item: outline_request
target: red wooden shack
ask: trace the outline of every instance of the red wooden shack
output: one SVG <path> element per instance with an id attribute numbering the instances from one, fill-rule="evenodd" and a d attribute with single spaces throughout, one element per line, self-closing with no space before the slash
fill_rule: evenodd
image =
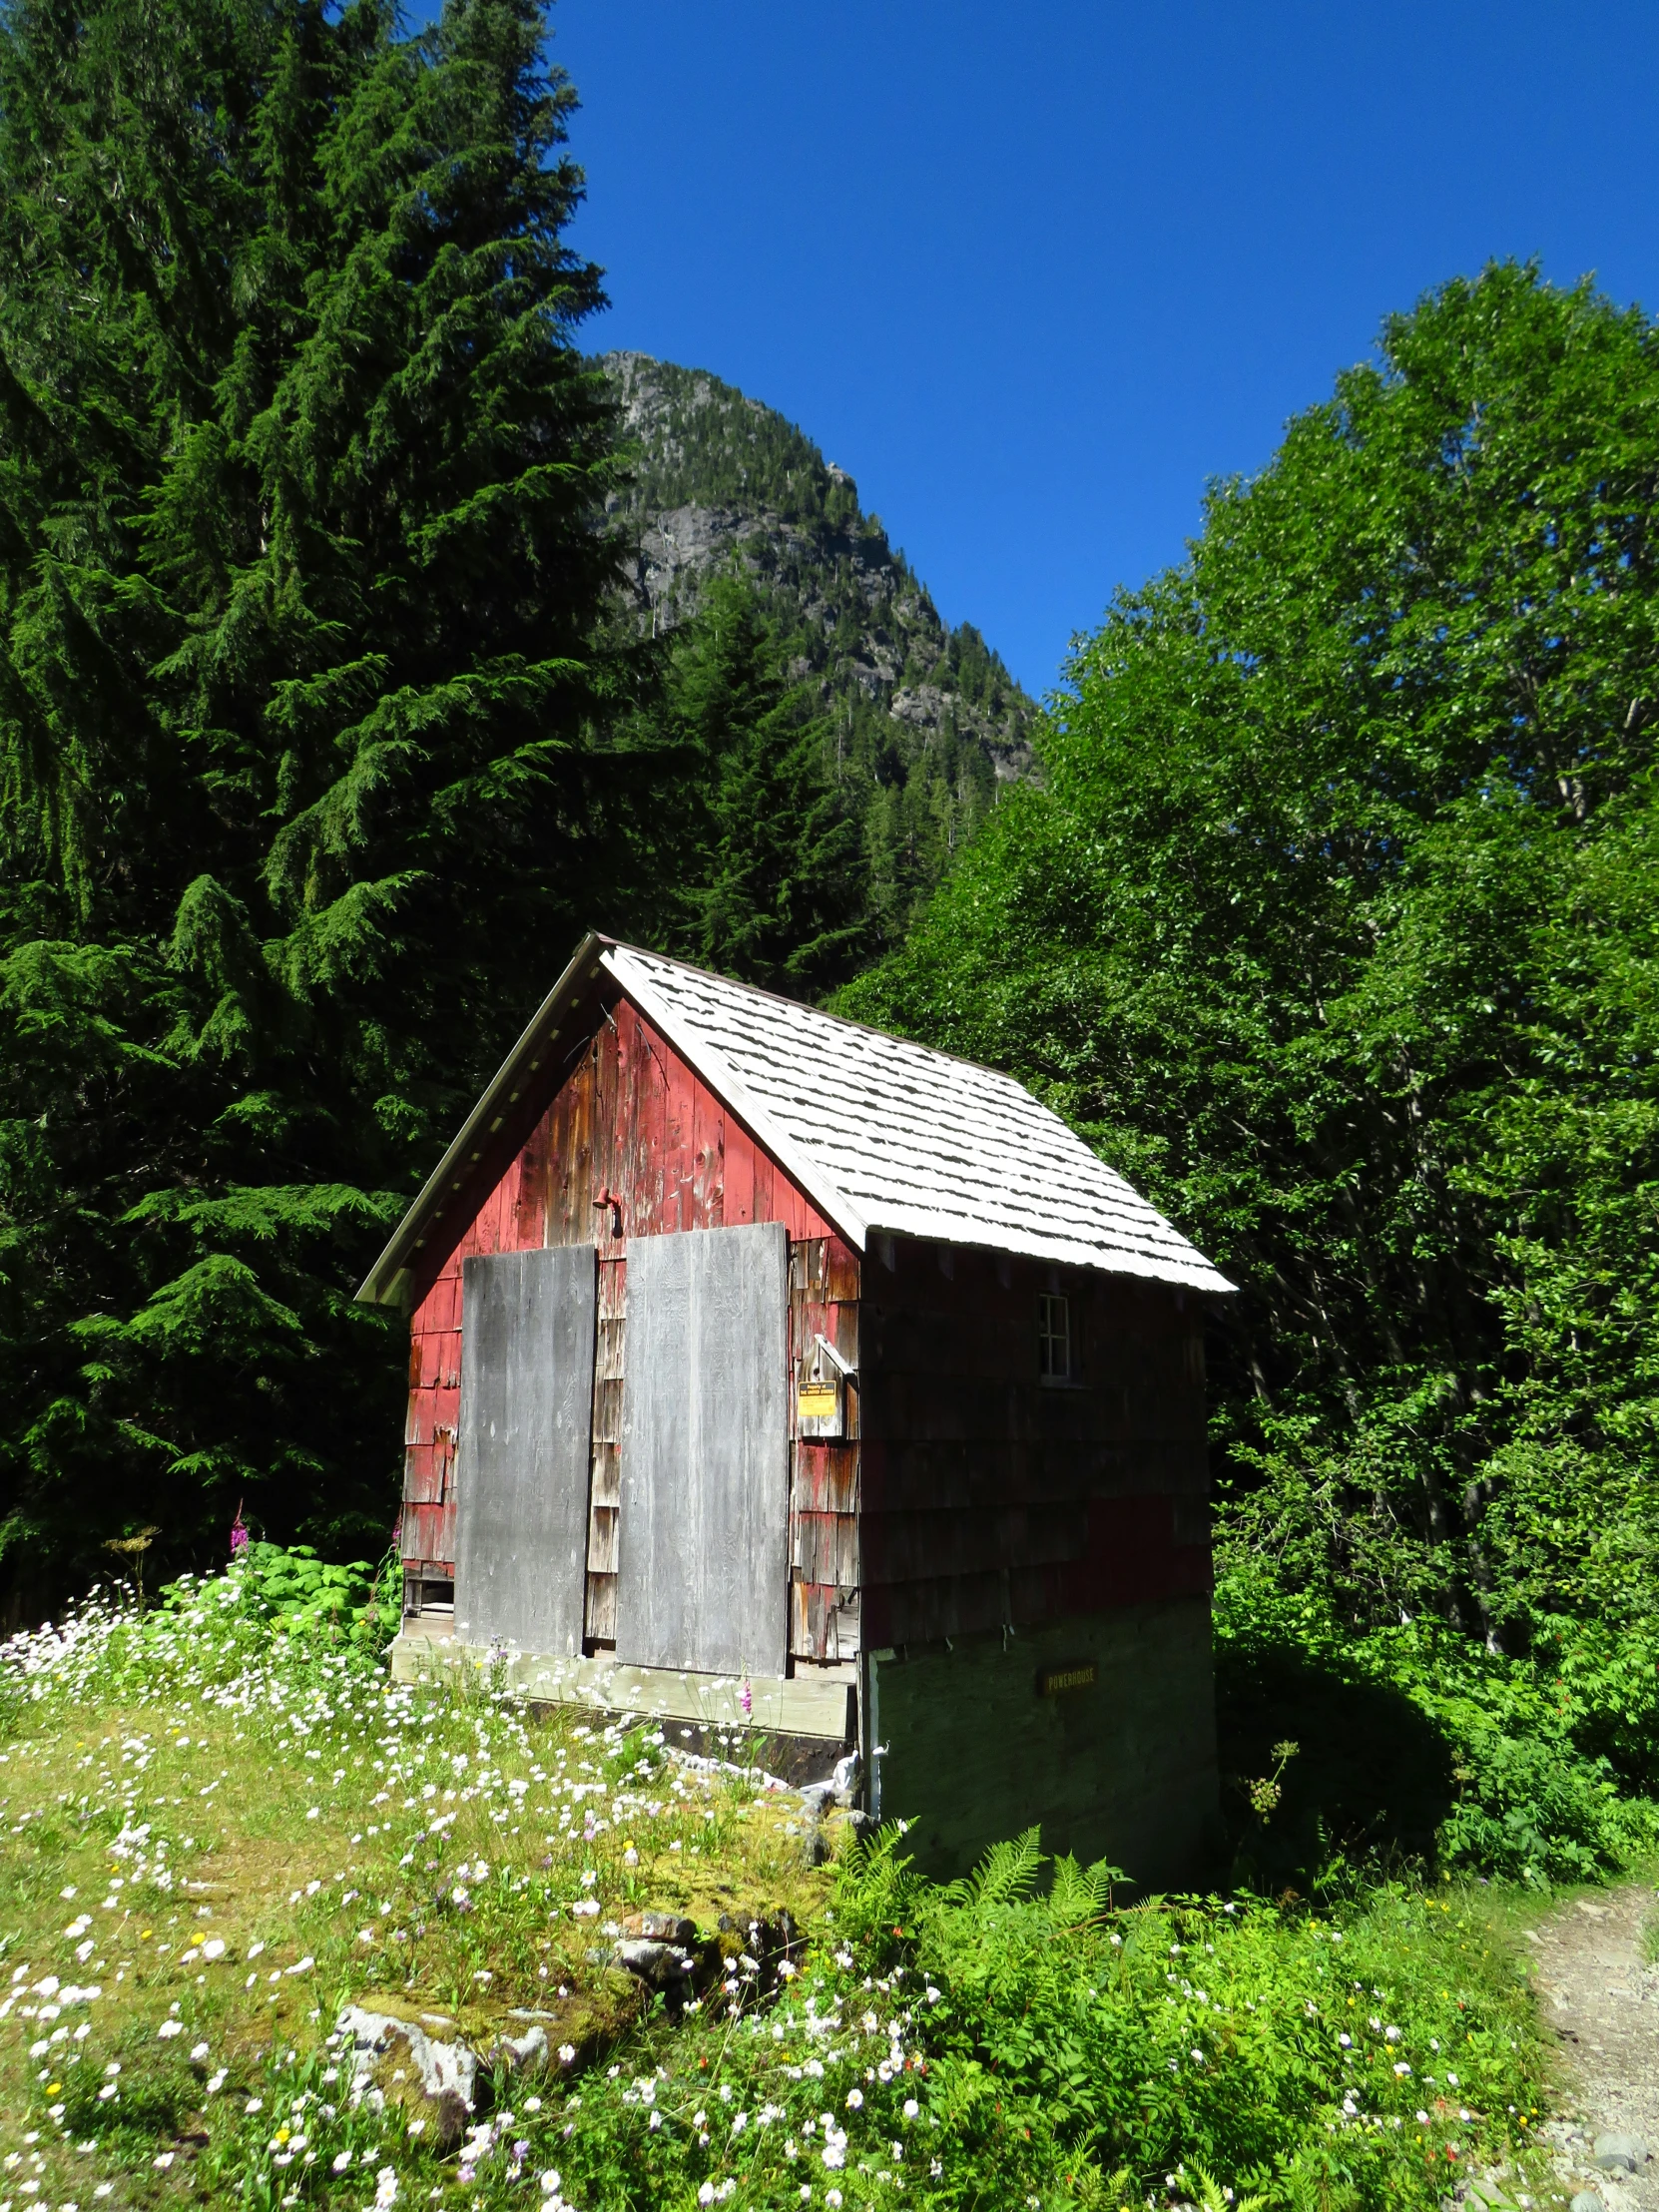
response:
<path id="1" fill-rule="evenodd" d="M 1231 1288 L 1198 1251 L 1012 1078 L 591 934 L 518 1041 L 357 1294 L 408 1310 L 412 1327 L 403 1515 L 405 1617 L 392 1665 L 405 1680 L 446 1661 L 496 1659 L 529 1696 L 767 1733 L 780 1760 L 860 1751 L 869 1809 L 910 1818 L 923 1865 L 960 1870 L 994 1839 L 1040 1822 L 1047 1849 L 1108 1857 L 1146 1883 L 1194 1873 L 1216 1800 L 1203 1332 L 1205 1305 Z"/>

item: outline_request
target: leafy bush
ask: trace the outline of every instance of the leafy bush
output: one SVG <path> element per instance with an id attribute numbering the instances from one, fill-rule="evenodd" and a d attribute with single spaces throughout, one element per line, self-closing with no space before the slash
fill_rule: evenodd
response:
<path id="1" fill-rule="evenodd" d="M 365 1647 L 377 1649 L 396 1634 L 400 1608 L 400 1563 L 395 1552 L 389 1552 L 377 1568 L 361 1560 L 342 1565 L 321 1561 L 312 1547 L 257 1541 L 250 1544 L 247 1551 L 248 1601 L 265 1605 L 276 1628 L 292 1635 L 334 1631 Z"/>
<path id="2" fill-rule="evenodd" d="M 1037 1889 L 1043 1865 L 1034 1833 L 991 1852 L 971 1880 L 940 1889 L 911 1879 L 888 1839 L 846 1876 L 846 1915 L 865 1941 L 908 1955 L 939 2000 L 927 2015 L 928 2109 L 956 2157 L 958 2183 L 939 2192 L 939 2203 L 974 2202 L 972 2173 L 1001 2172 L 1005 2191 L 1063 2189 L 1077 2202 L 1104 2201 L 1102 2186 L 1137 2195 L 1177 2180 L 1186 2194 L 1200 2171 L 1264 2192 L 1272 2204 L 1433 2204 L 1460 2161 L 1508 2154 L 1525 2132 L 1534 2066 L 1532 2018 L 1520 1980 L 1453 1905 L 1395 1886 L 1331 1919 L 1299 1917 L 1256 1902 L 1161 1901 L 1113 1912 L 1111 1869 L 1057 1862 L 1046 1896 Z"/>
<path id="3" fill-rule="evenodd" d="M 148 1611 L 138 1606 L 133 1590 L 120 1586 L 96 1592 L 59 1625 L 19 1634 L 0 1646 L 0 1728 L 14 1722 L 30 1703 L 51 1697 L 79 1700 L 131 1695 L 151 1701 L 183 1683 L 255 1685 L 290 1675 L 300 1679 L 343 1658 L 358 1670 L 373 1665 L 397 1628 L 401 1594 L 399 1561 L 390 1552 L 376 1569 L 361 1561 L 341 1565 L 320 1561 L 309 1547 L 254 1542 L 222 1574 L 200 1577 L 187 1573 L 163 1588 Z"/>
<path id="4" fill-rule="evenodd" d="M 1242 1879 L 1315 1888 L 1346 1879 L 1355 1861 L 1374 1860 L 1497 1876 L 1533 1885 L 1601 1878 L 1659 1845 L 1659 1806 L 1641 1792 L 1651 1770 L 1651 1665 L 1643 1640 L 1560 1621 L 1531 1658 L 1491 1653 L 1436 1621 L 1416 1621 L 1359 1636 L 1344 1633 L 1311 1598 L 1288 1598 L 1264 1581 L 1237 1570 L 1218 1587 L 1218 1685 L 1227 1809 L 1233 1817 Z M 1271 1742 L 1287 1738 L 1299 1746 L 1283 1777 L 1281 1801 L 1264 1814 L 1249 1805 L 1250 1784 L 1269 1770 Z"/>

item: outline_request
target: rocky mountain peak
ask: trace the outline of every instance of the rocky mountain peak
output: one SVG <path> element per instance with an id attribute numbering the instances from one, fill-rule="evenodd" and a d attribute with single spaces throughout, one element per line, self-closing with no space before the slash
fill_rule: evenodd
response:
<path id="1" fill-rule="evenodd" d="M 969 624 L 948 631 L 902 555 L 891 548 L 879 516 L 862 511 L 854 479 L 781 414 L 710 374 L 623 350 L 603 357 L 634 454 L 631 483 L 611 503 L 630 550 L 630 594 L 635 620 L 660 636 L 695 612 L 707 577 L 736 561 L 749 573 L 780 631 L 796 642 L 799 674 L 816 681 L 824 708 L 838 711 L 848 748 L 866 755 L 877 783 L 909 785 L 919 767 L 927 784 L 951 780 L 964 828 L 1002 782 L 1028 773 L 1035 706 Z"/>

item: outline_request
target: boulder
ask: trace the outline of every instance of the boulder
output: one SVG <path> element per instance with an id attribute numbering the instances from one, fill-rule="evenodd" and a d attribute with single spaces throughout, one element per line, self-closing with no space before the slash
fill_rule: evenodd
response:
<path id="1" fill-rule="evenodd" d="M 694 1921 L 677 1915 L 649 1910 L 625 1916 L 620 1925 L 625 1937 L 642 1938 L 686 1947 L 697 1944 L 699 1935 Z"/>
<path id="2" fill-rule="evenodd" d="M 616 1942 L 611 1955 L 615 1963 L 655 1988 L 666 1990 L 676 1987 L 688 1987 L 697 1965 L 696 1955 L 681 1944 L 647 1936 L 625 1937 Z"/>
<path id="3" fill-rule="evenodd" d="M 476 2054 L 461 2041 L 442 2041 L 428 2034 L 419 2023 L 352 2005 L 341 2011 L 334 2030 L 341 2044 L 341 2060 L 351 2068 L 350 2101 L 381 2110 L 395 2102 L 408 2118 L 427 2120 L 436 2141 L 446 2149 L 459 2140 L 474 2106 L 478 2060 Z"/>
<path id="4" fill-rule="evenodd" d="M 1627 2134 L 1608 2132 L 1595 2136 L 1592 2154 L 1592 2163 L 1603 2172 L 1634 2173 L 1647 2161 L 1649 2154 L 1646 2146 L 1639 2139 Z"/>
<path id="5" fill-rule="evenodd" d="M 517 2075 L 545 2070 L 550 2060 L 550 2047 L 546 2028 L 539 2023 L 531 2025 L 518 2035 L 501 2034 L 490 2046 L 487 2056 L 490 2063 Z"/>

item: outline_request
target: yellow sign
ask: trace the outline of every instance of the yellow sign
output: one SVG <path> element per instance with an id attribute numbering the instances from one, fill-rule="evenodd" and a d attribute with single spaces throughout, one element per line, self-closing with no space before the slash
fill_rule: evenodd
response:
<path id="1" fill-rule="evenodd" d="M 1092 1687 L 1098 1679 L 1098 1667 L 1094 1661 L 1072 1663 L 1043 1669 L 1038 1676 L 1038 1691 L 1040 1696 L 1055 1696 Z"/>
<path id="2" fill-rule="evenodd" d="M 833 1382 L 807 1381 L 801 1384 L 798 1403 L 799 1417 L 804 1420 L 833 1418 L 837 1409 L 837 1392 Z"/>

